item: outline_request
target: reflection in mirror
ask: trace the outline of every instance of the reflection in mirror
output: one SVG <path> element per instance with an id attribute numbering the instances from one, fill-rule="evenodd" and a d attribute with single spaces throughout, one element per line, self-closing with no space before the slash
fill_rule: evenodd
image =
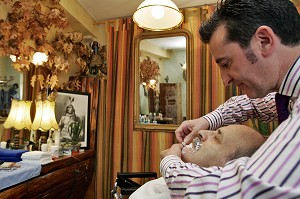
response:
<path id="1" fill-rule="evenodd" d="M 0 116 L 3 117 L 7 117 L 10 108 L 11 98 L 18 99 L 23 99 L 23 73 L 16 71 L 11 64 L 12 64 L 12 60 L 7 56 L 1 56 L 0 59 L 0 69 L 1 67 L 0 74 Z"/>
<path id="2" fill-rule="evenodd" d="M 143 81 L 142 82 L 140 87 L 144 87 L 140 91 L 140 112 L 141 116 L 148 116 L 148 118 L 144 118 L 144 123 L 153 123 L 166 124 L 164 123 L 173 124 L 181 123 L 186 115 L 185 103 L 186 101 L 186 82 L 182 75 L 183 71 L 182 66 L 186 64 L 186 38 L 183 36 L 177 36 L 175 37 L 149 39 L 145 39 L 140 42 L 140 48 L 141 52 L 140 57 L 141 61 L 140 68 L 140 73 L 143 80 L 145 76 L 150 76 L 149 81 Z M 149 70 L 144 71 L 143 64 L 149 64 Z M 154 64 L 157 64 L 157 74 L 152 74 L 155 73 Z"/>
<path id="3" fill-rule="evenodd" d="M 183 121 L 189 117 L 188 102 L 188 87 L 190 79 L 188 76 L 191 65 L 191 36 L 189 32 L 185 30 L 173 30 L 175 31 L 157 32 L 149 32 L 141 34 L 136 40 L 135 67 L 135 101 L 135 111 L 134 126 L 135 130 L 175 130 L 178 125 Z"/>

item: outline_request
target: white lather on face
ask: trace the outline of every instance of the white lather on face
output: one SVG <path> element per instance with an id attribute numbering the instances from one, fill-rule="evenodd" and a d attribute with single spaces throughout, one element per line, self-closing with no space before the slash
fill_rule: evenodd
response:
<path id="1" fill-rule="evenodd" d="M 197 138 L 194 138 L 192 143 L 188 145 L 184 142 L 182 142 L 183 147 L 184 147 L 182 151 L 182 153 L 184 153 L 188 151 L 190 151 L 194 153 L 200 149 L 201 147 L 201 142 L 200 138 L 196 137 Z"/>

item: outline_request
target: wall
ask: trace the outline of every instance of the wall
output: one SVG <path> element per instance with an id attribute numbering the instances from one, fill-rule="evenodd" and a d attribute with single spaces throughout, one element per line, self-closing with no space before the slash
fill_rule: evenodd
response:
<path id="1" fill-rule="evenodd" d="M 186 82 L 183 77 L 182 68 L 181 64 L 185 63 L 186 57 L 186 51 L 184 50 L 172 50 L 170 53 L 170 57 L 172 57 L 172 59 L 163 59 L 163 66 L 164 66 L 161 71 L 161 75 L 159 81 L 164 83 L 164 79 L 167 75 L 169 78 L 169 83 L 180 83 L 181 85 L 182 105 L 182 116 L 185 117 L 186 115 L 186 87 Z"/>

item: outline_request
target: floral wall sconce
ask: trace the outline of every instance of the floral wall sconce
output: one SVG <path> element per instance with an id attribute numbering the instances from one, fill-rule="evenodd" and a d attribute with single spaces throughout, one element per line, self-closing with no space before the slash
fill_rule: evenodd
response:
<path id="1" fill-rule="evenodd" d="M 140 64 L 140 80 L 145 90 L 145 94 L 147 89 L 151 88 L 155 90 L 156 88 L 156 84 L 158 81 L 158 76 L 160 75 L 160 71 L 159 64 L 155 61 L 150 58 L 152 57 L 147 56 Z"/>
<path id="2" fill-rule="evenodd" d="M 40 52 L 35 52 L 33 56 L 32 61 L 33 64 L 38 66 L 43 65 L 43 63 L 48 61 L 48 55 L 46 53 Z"/>
<path id="3" fill-rule="evenodd" d="M 0 85 L 4 85 L 4 86 L 8 84 L 6 83 L 8 83 L 14 79 L 14 77 L 12 76 L 0 76 Z"/>

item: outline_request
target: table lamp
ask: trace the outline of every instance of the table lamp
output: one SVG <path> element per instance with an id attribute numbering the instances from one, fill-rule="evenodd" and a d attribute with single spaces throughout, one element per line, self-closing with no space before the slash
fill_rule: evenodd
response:
<path id="1" fill-rule="evenodd" d="M 10 111 L 8 116 L 6 120 L 3 124 L 4 128 L 14 128 L 14 134 L 13 138 L 14 148 L 19 148 L 20 140 L 19 141 L 20 134 L 19 136 L 19 131 L 23 129 L 27 129 L 30 130 L 31 128 L 32 123 L 30 114 L 30 110 L 32 102 L 30 101 L 19 100 L 13 99 L 12 102 Z"/>
<path id="2" fill-rule="evenodd" d="M 42 143 L 47 143 L 47 131 L 49 131 L 49 139 L 51 139 L 51 131 L 53 130 L 57 130 L 58 128 L 58 124 L 55 117 L 55 101 L 45 100 L 37 100 L 35 101 L 36 107 L 35 116 L 32 124 L 31 129 L 36 130 L 40 130 L 41 134 L 39 142 L 39 148 Z M 47 146 L 50 147 L 52 146 Z"/>

